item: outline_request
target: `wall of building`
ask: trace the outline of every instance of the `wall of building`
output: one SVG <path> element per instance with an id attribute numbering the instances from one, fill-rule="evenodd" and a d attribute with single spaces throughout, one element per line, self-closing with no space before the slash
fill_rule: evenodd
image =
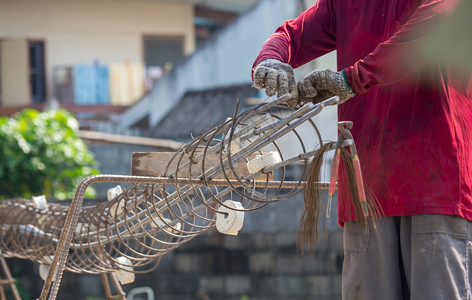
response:
<path id="1" fill-rule="evenodd" d="M 28 105 L 29 103 L 30 91 L 28 61 L 27 62 L 28 53 L 27 42 L 23 39 L 15 39 L 13 40 L 7 40 L 0 43 L 0 65 L 2 74 L 0 83 L 1 99 L 1 103 L 3 106 L 11 104 L 22 105 Z"/>
<path id="2" fill-rule="evenodd" d="M 158 35 L 184 37 L 184 54 L 190 54 L 194 49 L 193 5 L 186 3 L 162 1 L 100 0 L 92 0 L 70 1 L 54 0 L 36 1 L 32 0 L 18 1 L 0 0 L 0 40 L 11 39 L 26 39 L 41 40 L 45 42 L 45 55 L 48 93 L 51 97 L 52 71 L 55 66 L 77 63 L 91 63 L 97 60 L 102 63 L 143 62 L 142 39 L 143 35 Z"/>

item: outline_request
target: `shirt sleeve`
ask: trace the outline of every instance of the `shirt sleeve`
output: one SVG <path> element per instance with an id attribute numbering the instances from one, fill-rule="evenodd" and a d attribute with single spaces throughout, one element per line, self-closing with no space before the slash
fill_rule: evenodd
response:
<path id="1" fill-rule="evenodd" d="M 410 17 L 389 39 L 381 43 L 369 54 L 364 58 L 359 60 L 351 66 L 344 68 L 347 79 L 354 91 L 358 93 L 366 93 L 372 86 L 383 86 L 397 83 L 405 79 L 414 72 L 424 66 L 426 62 L 421 56 L 420 50 L 425 44 L 429 33 L 433 32 L 441 22 L 451 16 L 459 0 L 422 0 Z"/>
<path id="2" fill-rule="evenodd" d="M 254 61 L 253 68 L 263 60 L 271 58 L 290 64 L 293 68 L 303 65 L 311 60 L 329 52 L 335 49 L 336 45 L 335 38 L 335 23 L 332 12 L 332 7 L 330 1 L 323 0 L 319 0 L 317 4 L 302 13 L 298 18 L 287 21 L 272 34 L 264 44 L 258 56 Z"/>

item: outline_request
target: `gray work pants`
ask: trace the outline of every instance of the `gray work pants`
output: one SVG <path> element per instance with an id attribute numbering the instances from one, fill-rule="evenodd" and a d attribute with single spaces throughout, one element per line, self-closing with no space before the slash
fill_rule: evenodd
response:
<path id="1" fill-rule="evenodd" d="M 379 300 L 402 299 L 422 300 L 443 299 L 472 299 L 472 222 L 466 220 L 456 216 L 430 215 L 415 215 L 417 216 L 385 217 L 380 220 L 375 229 L 367 227 L 361 223 L 346 222 L 344 230 L 344 260 L 342 280 L 342 293 L 343 299 Z"/>

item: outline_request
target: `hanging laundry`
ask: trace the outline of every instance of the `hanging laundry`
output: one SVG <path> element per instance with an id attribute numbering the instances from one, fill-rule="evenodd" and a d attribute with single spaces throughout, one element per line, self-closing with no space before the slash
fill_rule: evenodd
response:
<path id="1" fill-rule="evenodd" d="M 95 64 L 96 80 L 96 100 L 97 104 L 109 104 L 110 102 L 110 85 L 109 70 L 108 66 Z"/>
<path id="2" fill-rule="evenodd" d="M 95 99 L 96 93 L 96 73 L 94 68 L 92 65 L 78 64 L 73 67 L 74 100 L 74 103 L 82 105 L 92 104 L 97 100 Z"/>
<path id="3" fill-rule="evenodd" d="M 129 64 L 128 62 L 127 67 L 128 71 L 129 89 L 130 94 L 131 104 L 135 102 L 141 98 L 145 92 L 144 71 L 144 66 L 141 64 Z"/>
<path id="4" fill-rule="evenodd" d="M 80 64 L 74 65 L 73 70 L 74 98 L 74 104 L 84 105 L 110 104 L 110 94 L 109 71 L 108 66 L 96 64 Z"/>
<path id="5" fill-rule="evenodd" d="M 110 101 L 112 105 L 127 105 L 131 102 L 129 97 L 128 74 L 127 69 L 124 64 L 112 64 L 110 67 Z"/>
<path id="6" fill-rule="evenodd" d="M 144 70 L 143 64 L 135 63 L 132 64 L 127 62 L 123 64 L 112 64 L 110 67 L 110 102 L 114 105 L 131 105 L 142 97 L 145 93 Z"/>

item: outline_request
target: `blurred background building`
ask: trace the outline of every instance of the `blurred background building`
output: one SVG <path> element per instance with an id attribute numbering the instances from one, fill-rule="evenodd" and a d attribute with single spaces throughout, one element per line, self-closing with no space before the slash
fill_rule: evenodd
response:
<path id="1" fill-rule="evenodd" d="M 314 4 L 315 0 L 95 0 L 71 1 L 67 0 L 17 1 L 0 0 L 0 115 L 10 115 L 27 107 L 41 110 L 62 107 L 74 113 L 80 122 L 83 136 L 100 163 L 102 174 L 130 174 L 132 152 L 174 150 L 175 141 L 184 142 L 233 115 L 236 99 L 241 99 L 240 110 L 267 100 L 263 93 L 251 87 L 250 71 L 252 63 L 264 41 L 285 20 L 294 18 L 303 10 Z M 138 275 L 135 283 L 124 286 L 127 292 L 138 287 L 151 287 L 158 299 L 339 299 L 342 258 L 342 235 L 334 216 L 329 220 L 327 240 L 321 240 L 315 257 L 303 256 L 295 249 L 296 232 L 303 203 L 301 196 L 275 204 L 253 213 L 246 214 L 245 226 L 237 237 L 211 232 L 197 238 L 163 258 L 159 267 L 152 274 Z M 66 273 L 57 299 L 103 299 L 104 292 L 98 275 L 81 275 Z M 22 288 L 34 297 L 38 296 L 42 285 L 35 264 L 18 260 L 8 260 Z M 336 109 L 328 108 L 314 119 L 325 140 L 336 140 Z M 295 70 L 298 77 L 315 68 L 335 68 L 335 54 L 333 53 Z M 98 187 L 99 201 L 105 198 L 106 188 Z M 153 138 L 154 142 L 133 139 L 129 136 Z"/>
<path id="2" fill-rule="evenodd" d="M 219 29 L 236 18 L 237 14 L 256 1 L 239 1 L 235 5 L 228 1 L 209 1 L 216 4 L 196 1 L 92 1 L 68 2 L 54 0 L 41 2 L 31 1 L 16 3 L 9 1 L 1 1 L 0 21 L 1 53 L 1 107 L 24 106 L 42 104 L 54 98 L 62 104 L 105 104 L 127 106 L 140 99 L 151 86 L 149 81 L 157 79 L 195 51 L 196 45 L 201 44 Z"/>

